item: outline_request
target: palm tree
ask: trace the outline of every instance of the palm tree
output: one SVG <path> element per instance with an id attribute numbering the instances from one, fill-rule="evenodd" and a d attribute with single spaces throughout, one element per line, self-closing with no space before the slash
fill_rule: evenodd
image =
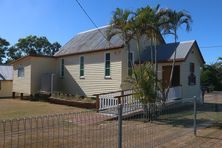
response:
<path id="1" fill-rule="evenodd" d="M 134 15 L 132 11 L 126 9 L 124 10 L 119 8 L 115 8 L 117 9 L 113 12 L 113 14 L 112 18 L 110 22 L 110 26 L 108 30 L 107 31 L 107 39 L 110 41 L 115 35 L 119 35 L 120 38 L 123 42 L 124 48 L 126 48 L 128 52 L 128 56 L 130 52 L 130 41 L 133 37 L 132 30 L 132 20 Z M 131 62 L 132 65 L 133 64 L 134 63 Z M 133 65 L 132 66 L 133 69 Z"/>
<path id="2" fill-rule="evenodd" d="M 178 34 L 177 32 L 179 28 L 183 25 L 187 26 L 186 27 L 186 30 L 187 32 L 191 30 L 191 26 L 190 25 L 192 21 L 191 15 L 188 12 L 184 11 L 178 11 L 178 12 L 174 10 L 169 9 L 165 11 L 167 12 L 166 14 L 168 19 L 168 23 L 164 24 L 163 26 L 163 30 L 164 34 L 170 34 L 174 36 L 174 42 L 176 43 L 178 38 Z M 166 94 L 168 94 L 169 90 L 169 89 L 172 85 L 172 80 L 175 64 L 176 60 L 176 56 L 177 52 L 175 48 L 174 56 L 172 64 L 172 69 L 171 69 L 169 85 L 167 89 L 166 90 Z"/>
<path id="3" fill-rule="evenodd" d="M 151 43 L 150 50 L 151 60 L 151 64 L 156 65 L 154 66 L 153 66 L 155 74 L 156 79 L 155 86 L 154 84 L 156 92 L 158 87 L 157 81 L 158 83 L 157 77 L 158 73 L 157 75 L 157 52 L 156 48 L 157 44 L 156 40 L 158 39 L 161 40 L 161 33 L 163 26 L 167 23 L 168 23 L 166 18 L 167 10 L 168 9 L 160 9 L 160 5 L 158 5 L 152 8 L 149 6 L 147 6 L 144 8 L 137 9 L 136 14 L 137 14 L 136 19 L 138 23 L 139 21 L 139 25 L 138 25 L 141 30 L 142 33 L 146 35 L 146 37 L 150 39 Z"/>
<path id="4" fill-rule="evenodd" d="M 110 23 L 110 26 L 107 32 L 107 36 L 108 40 L 111 40 L 113 36 L 118 35 L 120 35 L 122 40 L 123 40 L 124 47 L 128 47 L 126 48 L 129 49 L 129 42 L 132 38 L 132 35 L 130 30 L 131 28 L 130 23 L 129 23 L 132 18 L 132 12 L 128 10 L 124 10 L 122 9 L 118 8 L 113 12 L 113 16 L 112 19 Z"/>

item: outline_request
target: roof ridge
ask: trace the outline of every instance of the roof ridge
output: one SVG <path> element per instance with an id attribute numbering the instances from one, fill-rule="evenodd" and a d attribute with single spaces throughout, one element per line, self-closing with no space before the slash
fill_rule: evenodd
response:
<path id="1" fill-rule="evenodd" d="M 105 28 L 111 26 L 109 25 L 105 25 L 103 26 L 99 26 L 101 27 L 91 29 L 77 33 L 77 35 L 83 34 L 89 32 L 94 31 Z"/>
<path id="2" fill-rule="evenodd" d="M 187 41 L 182 41 L 178 43 L 189 43 L 197 41 L 195 40 L 189 40 Z"/>

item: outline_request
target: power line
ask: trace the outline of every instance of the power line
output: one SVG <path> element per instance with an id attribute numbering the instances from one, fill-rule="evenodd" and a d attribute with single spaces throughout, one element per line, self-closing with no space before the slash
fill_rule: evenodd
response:
<path id="1" fill-rule="evenodd" d="M 216 45 L 212 46 L 203 46 L 199 48 L 222 48 L 222 45 Z"/>
<path id="2" fill-rule="evenodd" d="M 102 35 L 106 40 L 110 42 L 107 38 L 106 36 L 99 28 L 96 24 L 94 20 L 93 22 L 93 19 L 92 19 L 84 8 L 78 0 L 75 0 L 79 6 L 88 18 L 95 27 L 96 29 L 97 27 L 97 29 Z"/>
<path id="3" fill-rule="evenodd" d="M 97 27 L 97 29 L 107 41 L 109 41 L 110 45 L 111 43 L 109 40 L 108 40 L 106 35 L 100 30 L 98 26 L 93 19 L 92 19 L 84 8 L 78 0 L 75 0 L 79 6 L 88 18 L 94 26 L 96 29 Z M 199 48 L 222 48 L 222 45 L 217 45 L 213 46 L 203 46 Z"/>

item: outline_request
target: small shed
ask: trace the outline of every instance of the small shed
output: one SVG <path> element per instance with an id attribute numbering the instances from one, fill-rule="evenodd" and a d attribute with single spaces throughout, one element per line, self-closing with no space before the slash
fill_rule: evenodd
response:
<path id="1" fill-rule="evenodd" d="M 34 96 L 35 94 L 39 94 L 41 90 L 41 78 L 44 74 L 49 73 L 56 73 L 56 60 L 54 57 L 50 56 L 43 56 L 37 55 L 35 56 L 26 56 L 17 60 L 12 62 L 14 74 L 13 75 L 13 92 L 16 93 L 20 93 L 22 97 L 23 96 Z"/>

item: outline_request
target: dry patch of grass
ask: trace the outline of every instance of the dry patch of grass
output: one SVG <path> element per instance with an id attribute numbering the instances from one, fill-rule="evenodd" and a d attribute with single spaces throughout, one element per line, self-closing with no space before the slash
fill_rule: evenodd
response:
<path id="1" fill-rule="evenodd" d="M 68 106 L 61 105 L 51 104 L 47 102 L 36 102 L 24 100 L 14 99 L 0 99 L 0 120 L 10 119 L 17 118 L 21 118 L 26 117 L 43 115 L 59 113 L 76 112 L 84 111 L 87 109 L 84 109 Z"/>

